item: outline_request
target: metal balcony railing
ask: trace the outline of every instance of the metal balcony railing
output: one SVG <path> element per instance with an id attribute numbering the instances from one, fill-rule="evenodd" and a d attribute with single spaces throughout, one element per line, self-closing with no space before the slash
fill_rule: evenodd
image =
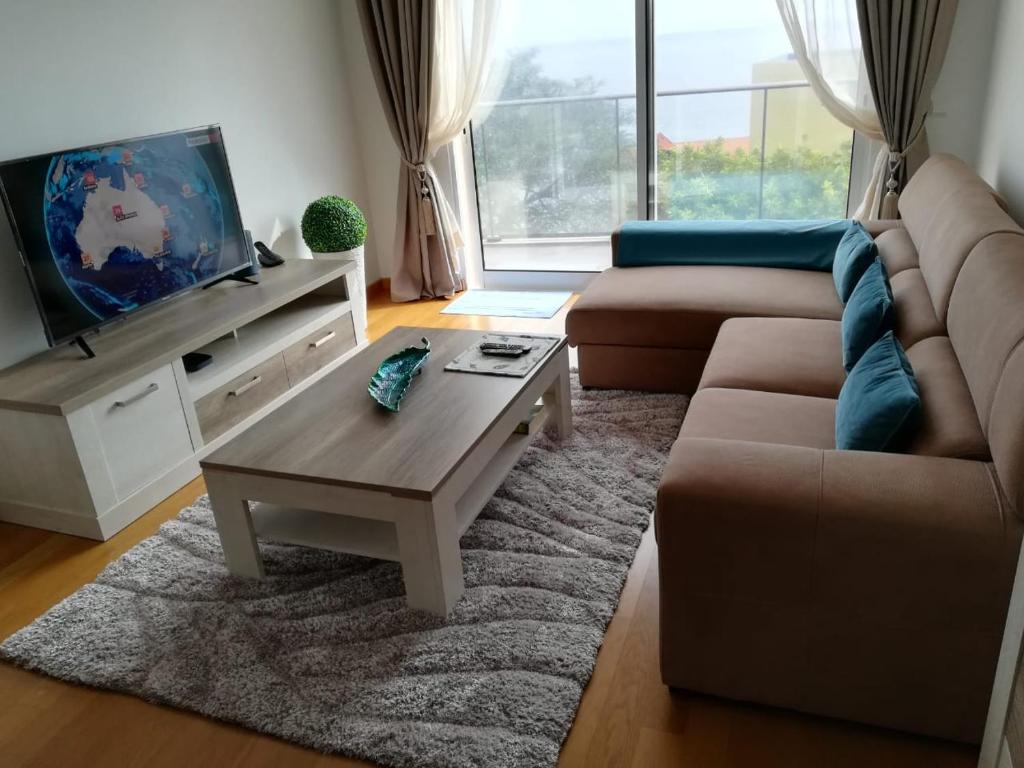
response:
<path id="1" fill-rule="evenodd" d="M 485 243 L 542 239 L 604 236 L 624 219 L 636 217 L 636 96 L 630 93 L 595 96 L 565 96 L 511 100 L 493 103 L 486 118 L 473 124 L 474 152 L 478 176 L 478 198 Z M 769 93 L 810 87 L 806 82 L 780 82 L 729 87 L 658 91 L 657 108 L 668 108 L 672 99 L 747 93 L 751 95 L 751 123 L 750 150 L 760 154 L 753 177 L 742 176 L 729 182 L 749 193 L 756 183 L 756 217 L 765 214 L 766 159 Z M 524 173 L 524 165 L 531 168 L 531 185 L 517 188 Z M 761 95 L 758 121 L 756 95 Z M 695 114 L 708 107 L 694 105 Z M 709 135 L 706 143 L 721 138 Z"/>

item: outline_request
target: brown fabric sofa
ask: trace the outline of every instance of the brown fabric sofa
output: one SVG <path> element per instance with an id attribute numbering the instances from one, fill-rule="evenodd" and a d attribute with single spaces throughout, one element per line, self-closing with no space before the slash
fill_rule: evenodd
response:
<path id="1" fill-rule="evenodd" d="M 909 183 L 900 201 L 902 225 L 887 223 L 873 231 L 894 290 L 897 329 L 921 389 L 923 416 L 918 436 L 905 455 L 835 450 L 835 404 L 844 379 L 838 321 L 842 309 L 828 273 L 725 267 L 614 268 L 600 275 L 568 314 L 569 341 L 578 346 L 583 385 L 694 392 L 661 482 L 655 519 L 659 550 L 662 677 L 671 686 L 971 742 L 980 741 L 1020 543 L 1024 508 L 1024 233 L 1002 209 L 989 187 L 958 159 L 939 155 L 928 161 Z"/>

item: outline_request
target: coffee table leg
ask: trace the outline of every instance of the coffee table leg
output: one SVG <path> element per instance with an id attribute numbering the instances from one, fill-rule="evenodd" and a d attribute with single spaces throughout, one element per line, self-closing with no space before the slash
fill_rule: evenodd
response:
<path id="1" fill-rule="evenodd" d="M 563 349 L 556 364 L 558 368 L 558 373 L 550 388 L 543 396 L 544 401 L 552 410 L 559 439 L 564 440 L 571 436 L 572 428 L 571 393 L 568 350 Z"/>
<path id="2" fill-rule="evenodd" d="M 265 574 L 263 563 L 254 532 L 248 501 L 238 495 L 230 478 L 207 472 L 204 476 L 217 528 L 228 569 L 232 574 L 258 579 L 263 578 Z"/>
<path id="3" fill-rule="evenodd" d="M 412 608 L 429 612 L 441 616 L 446 616 L 463 594 L 464 586 L 461 556 L 454 505 L 437 500 L 433 502 L 408 500 L 402 502 L 396 523 L 399 551 L 408 605 Z"/>

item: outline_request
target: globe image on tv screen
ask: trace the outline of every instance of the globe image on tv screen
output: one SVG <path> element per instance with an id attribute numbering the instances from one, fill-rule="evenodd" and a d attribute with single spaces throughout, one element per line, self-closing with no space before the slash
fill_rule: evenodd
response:
<path id="1" fill-rule="evenodd" d="M 106 320 L 201 282 L 219 273 L 224 227 L 221 199 L 202 154 L 185 142 L 158 138 L 125 145 L 66 152 L 53 158 L 47 175 L 43 204 L 46 233 L 57 269 L 78 301 L 100 320 Z"/>

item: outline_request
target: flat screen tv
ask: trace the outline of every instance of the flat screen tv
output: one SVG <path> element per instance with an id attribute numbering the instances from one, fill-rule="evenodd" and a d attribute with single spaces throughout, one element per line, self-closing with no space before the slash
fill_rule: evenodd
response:
<path id="1" fill-rule="evenodd" d="M 50 153 L 0 164 L 0 190 L 50 343 L 57 344 L 160 301 L 244 269 L 251 265 L 220 128 L 210 126 Z"/>

